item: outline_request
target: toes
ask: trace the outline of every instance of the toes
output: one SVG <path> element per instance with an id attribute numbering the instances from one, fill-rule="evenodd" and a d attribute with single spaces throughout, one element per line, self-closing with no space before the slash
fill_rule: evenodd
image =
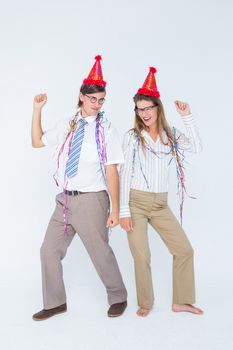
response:
<path id="1" fill-rule="evenodd" d="M 203 310 L 202 310 L 199 308 L 192 305 L 188 305 L 190 306 L 193 313 L 198 314 L 203 314 Z"/>
<path id="2" fill-rule="evenodd" d="M 203 314 L 204 313 L 203 310 L 202 310 L 198 308 L 197 309 L 197 313 L 199 314 Z"/>
<path id="3" fill-rule="evenodd" d="M 144 317 L 148 315 L 149 311 L 150 310 L 140 309 L 138 310 L 137 310 L 136 314 L 141 317 Z"/>
<path id="4" fill-rule="evenodd" d="M 140 309 L 135 313 L 139 316 L 142 316 L 142 311 Z"/>
<path id="5" fill-rule="evenodd" d="M 194 307 L 192 307 L 190 311 L 195 314 L 203 314 L 203 311 L 201 309 Z"/>

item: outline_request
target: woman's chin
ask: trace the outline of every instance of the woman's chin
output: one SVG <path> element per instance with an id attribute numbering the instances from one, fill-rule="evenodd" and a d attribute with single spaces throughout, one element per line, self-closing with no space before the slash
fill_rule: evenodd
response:
<path id="1" fill-rule="evenodd" d="M 154 123 L 152 122 L 146 122 L 144 121 L 145 126 L 149 128 L 152 127 Z"/>

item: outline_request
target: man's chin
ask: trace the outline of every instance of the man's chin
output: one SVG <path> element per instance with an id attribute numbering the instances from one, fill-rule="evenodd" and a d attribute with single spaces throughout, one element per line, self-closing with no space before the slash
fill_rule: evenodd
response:
<path id="1" fill-rule="evenodd" d="M 94 110 L 94 109 L 90 111 L 90 115 L 94 116 L 98 116 L 97 115 L 99 112 L 99 110 Z"/>

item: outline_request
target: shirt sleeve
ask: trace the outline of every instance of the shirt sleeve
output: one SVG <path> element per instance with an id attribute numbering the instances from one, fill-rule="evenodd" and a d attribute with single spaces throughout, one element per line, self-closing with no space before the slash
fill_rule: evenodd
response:
<path id="1" fill-rule="evenodd" d="M 59 144 L 64 138 L 65 132 L 68 130 L 69 126 L 69 120 L 61 120 L 52 128 L 48 130 L 43 132 L 42 139 L 43 144 L 46 146 L 51 146 Z"/>
<path id="2" fill-rule="evenodd" d="M 196 125 L 195 120 L 191 114 L 190 115 L 183 117 L 182 118 L 183 121 L 186 129 L 186 133 L 185 134 L 175 128 L 174 129 L 175 136 L 177 140 L 179 146 L 182 150 L 194 153 L 199 153 L 202 149 L 202 142 L 199 133 L 199 131 Z"/>
<path id="3" fill-rule="evenodd" d="M 131 180 L 133 175 L 133 161 L 134 163 L 135 150 L 132 138 L 132 133 L 131 135 L 128 131 L 124 137 L 123 145 L 124 159 L 124 163 L 121 167 L 120 172 L 120 216 L 121 218 L 126 217 L 131 217 L 130 209 L 129 204 L 129 200 L 131 184 Z"/>
<path id="4" fill-rule="evenodd" d="M 108 131 L 106 138 L 106 149 L 107 161 L 105 164 L 105 165 L 120 164 L 124 162 L 124 158 L 119 135 L 117 131 L 114 127 L 111 126 L 111 127 Z"/>

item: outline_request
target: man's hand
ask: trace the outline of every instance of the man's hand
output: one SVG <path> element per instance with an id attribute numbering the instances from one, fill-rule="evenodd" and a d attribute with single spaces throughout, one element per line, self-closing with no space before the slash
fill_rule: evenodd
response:
<path id="1" fill-rule="evenodd" d="M 125 218 L 120 218 L 120 224 L 121 228 L 128 232 L 132 230 L 133 230 L 133 226 L 131 217 L 123 217 Z"/>
<path id="2" fill-rule="evenodd" d="M 33 109 L 32 126 L 31 130 L 32 146 L 36 148 L 39 148 L 44 146 L 42 139 L 43 132 L 41 124 L 41 114 L 43 106 L 46 104 L 47 100 L 47 95 L 45 94 L 39 94 L 34 97 L 33 105 Z"/>
<path id="3" fill-rule="evenodd" d="M 34 97 L 33 106 L 34 109 L 39 109 L 39 110 L 43 108 L 43 107 L 47 102 L 47 95 L 45 94 L 41 94 L 37 95 Z"/>
<path id="4" fill-rule="evenodd" d="M 108 227 L 112 228 L 118 225 L 119 223 L 119 214 L 116 212 L 111 212 L 108 218 L 107 222 L 106 227 Z"/>
<path id="5" fill-rule="evenodd" d="M 114 164 L 110 165 L 106 165 L 106 178 L 110 197 L 111 201 L 111 208 L 112 210 L 107 221 L 106 227 L 108 227 L 112 228 L 119 224 L 119 177 L 117 169 L 117 166 Z"/>
<path id="6" fill-rule="evenodd" d="M 176 100 L 174 103 L 175 103 L 175 106 L 177 111 L 182 117 L 187 115 L 191 114 L 191 110 L 189 105 L 188 103 Z"/>

